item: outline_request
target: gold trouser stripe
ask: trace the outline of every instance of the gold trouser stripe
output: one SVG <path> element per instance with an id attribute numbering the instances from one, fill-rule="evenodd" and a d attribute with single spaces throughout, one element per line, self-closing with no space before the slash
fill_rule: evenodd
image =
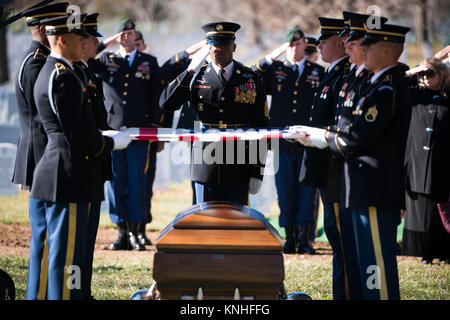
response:
<path id="1" fill-rule="evenodd" d="M 388 300 L 388 291 L 386 277 L 385 267 L 382 250 L 381 244 L 378 224 L 377 211 L 376 207 L 369 207 L 369 217 L 371 233 L 374 250 L 376 261 L 377 266 L 379 267 L 380 273 L 380 300 Z"/>
<path id="2" fill-rule="evenodd" d="M 345 258 L 342 237 L 341 229 L 340 224 L 339 208 L 339 204 L 335 202 L 334 205 L 334 209 L 335 213 L 336 223 L 339 234 L 340 244 L 341 248 L 341 252 L 343 260 L 344 274 L 345 290 L 345 294 L 346 300 L 349 300 L 350 298 L 349 286 L 348 281 L 348 276 Z"/>
<path id="3" fill-rule="evenodd" d="M 89 202 L 88 205 L 88 220 L 91 214 L 91 202 Z"/>
<path id="4" fill-rule="evenodd" d="M 40 300 L 45 300 L 46 298 L 46 294 L 48 278 L 48 248 L 47 235 L 46 235 L 43 254 L 42 257 L 40 275 L 38 294 L 37 299 Z"/>
<path id="5" fill-rule="evenodd" d="M 68 286 L 67 282 L 70 275 L 68 274 L 67 269 L 68 267 L 73 265 L 75 247 L 76 233 L 77 209 L 77 203 L 69 203 L 69 210 L 68 233 L 66 253 L 66 258 L 64 272 L 63 292 L 62 299 L 65 300 L 70 300 L 70 289 Z"/>
<path id="6" fill-rule="evenodd" d="M 147 151 L 147 155 L 146 162 L 144 170 L 144 175 L 146 175 L 148 171 L 149 167 L 150 157 L 150 153 L 152 142 L 149 142 L 148 145 Z"/>

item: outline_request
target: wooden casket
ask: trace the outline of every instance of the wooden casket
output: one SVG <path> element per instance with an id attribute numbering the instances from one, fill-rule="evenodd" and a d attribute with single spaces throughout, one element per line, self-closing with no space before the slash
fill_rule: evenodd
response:
<path id="1" fill-rule="evenodd" d="M 248 207 L 228 202 L 221 202 L 215 201 L 198 204 L 179 213 L 175 218 L 161 233 L 156 244 L 157 251 L 154 258 L 153 278 L 156 282 L 159 293 L 159 299 L 253 299 L 260 300 L 279 299 L 280 291 L 284 278 L 284 265 L 281 239 L 274 227 L 268 223 L 263 215 L 257 211 Z"/>

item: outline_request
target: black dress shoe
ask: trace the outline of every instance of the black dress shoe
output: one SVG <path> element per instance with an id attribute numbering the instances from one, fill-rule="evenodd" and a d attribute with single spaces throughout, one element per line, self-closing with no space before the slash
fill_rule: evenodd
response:
<path id="1" fill-rule="evenodd" d="M 315 254 L 315 251 L 309 240 L 310 228 L 310 226 L 297 226 L 298 230 L 297 243 L 296 242 L 297 248 L 297 253 L 300 254 Z"/>
<path id="2" fill-rule="evenodd" d="M 295 227 L 291 226 L 286 226 L 288 227 L 285 227 L 286 240 L 283 246 L 283 253 L 288 254 L 292 254 L 296 253 L 295 238 Z"/>
<path id="3" fill-rule="evenodd" d="M 124 222 L 122 223 L 118 223 L 118 230 L 119 234 L 117 239 L 112 243 L 109 245 L 108 249 L 111 250 L 129 250 L 131 249 L 127 233 L 126 223 Z"/>
<path id="4" fill-rule="evenodd" d="M 432 260 L 434 259 L 424 258 L 422 258 L 422 259 L 421 263 L 424 264 L 432 264 Z"/>
<path id="5" fill-rule="evenodd" d="M 143 245 L 152 245 L 151 241 L 147 238 L 145 233 L 138 233 L 137 237 L 138 237 L 139 242 Z"/>
<path id="6" fill-rule="evenodd" d="M 129 222 L 129 228 L 128 237 L 131 248 L 131 250 L 142 251 L 146 250 L 145 249 L 145 245 L 144 245 L 140 242 L 137 233 L 138 235 L 139 226 L 140 222 Z"/>
<path id="7" fill-rule="evenodd" d="M 140 223 L 140 225 L 137 236 L 138 236 L 138 240 L 139 240 L 141 244 L 146 245 L 152 245 L 151 241 L 147 238 L 145 228 L 146 223 Z"/>
<path id="8" fill-rule="evenodd" d="M 129 232 L 129 240 L 131 248 L 131 250 L 139 251 L 143 251 L 146 250 L 145 245 L 141 244 L 141 243 L 136 235 L 131 232 Z"/>

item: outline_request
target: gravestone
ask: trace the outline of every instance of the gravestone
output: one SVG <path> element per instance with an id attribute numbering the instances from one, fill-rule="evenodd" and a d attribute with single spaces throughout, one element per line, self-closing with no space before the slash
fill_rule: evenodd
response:
<path id="1" fill-rule="evenodd" d="M 14 169 L 17 148 L 16 145 L 9 143 L 0 143 L 0 195 L 12 195 L 18 193 L 18 186 L 12 183 L 11 181 Z"/>

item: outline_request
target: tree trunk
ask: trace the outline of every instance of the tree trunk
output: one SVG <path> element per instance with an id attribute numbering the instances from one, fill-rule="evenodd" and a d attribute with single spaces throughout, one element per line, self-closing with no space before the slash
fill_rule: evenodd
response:
<path id="1" fill-rule="evenodd" d="M 424 58 L 432 57 L 432 53 L 430 43 L 428 28 L 427 10 L 428 8 L 428 0 L 421 0 L 420 4 L 421 20 L 421 26 L 422 40 L 422 51 Z"/>
<path id="2" fill-rule="evenodd" d="M 7 41 L 6 37 L 7 33 L 7 27 L 0 29 L 0 84 L 9 81 L 9 72 L 7 54 Z"/>

